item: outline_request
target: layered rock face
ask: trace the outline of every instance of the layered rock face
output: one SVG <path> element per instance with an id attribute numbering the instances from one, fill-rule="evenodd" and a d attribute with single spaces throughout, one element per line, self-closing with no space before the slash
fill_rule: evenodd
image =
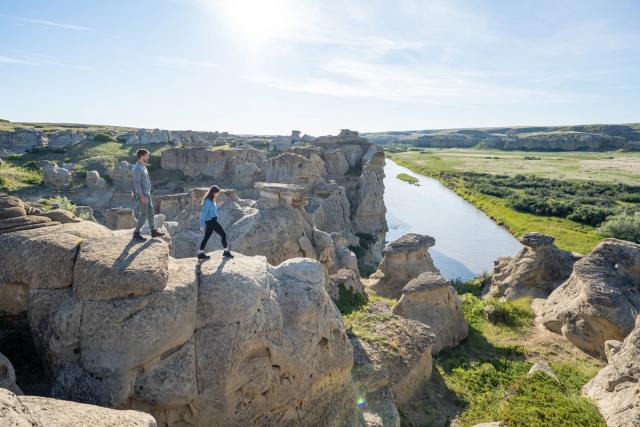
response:
<path id="1" fill-rule="evenodd" d="M 545 298 L 571 275 L 574 263 L 581 257 L 568 251 L 561 250 L 554 245 L 555 238 L 538 233 L 528 233 L 519 240 L 525 246 L 515 258 L 502 258 L 497 260 L 490 281 L 483 290 L 483 297 L 494 298 L 514 299 L 527 296 L 534 298 Z"/>
<path id="2" fill-rule="evenodd" d="M 432 272 L 439 273 L 428 252 L 428 248 L 435 245 L 435 239 L 429 236 L 409 233 L 390 243 L 383 250 L 384 256 L 375 273 L 371 275 L 369 285 L 377 294 L 391 298 L 400 298 L 404 286 L 411 280 L 424 272 Z"/>
<path id="3" fill-rule="evenodd" d="M 204 176 L 213 178 L 217 182 L 223 184 L 232 184 L 238 186 L 252 185 L 254 182 L 262 180 L 264 165 L 267 159 L 263 152 L 252 148 L 245 149 L 211 150 L 207 148 L 192 148 L 188 149 L 172 148 L 163 152 L 161 158 L 162 169 L 181 170 L 186 176 L 193 177 Z"/>
<path id="4" fill-rule="evenodd" d="M 38 129 L 30 128 L 21 128 L 8 132 L 0 132 L 0 148 L 4 148 L 13 151 L 25 151 L 37 148 L 47 147 L 48 143 L 48 140 L 45 133 Z"/>
<path id="5" fill-rule="evenodd" d="M 432 345 L 432 354 L 436 354 L 443 349 L 455 346 L 468 335 L 468 326 L 465 320 L 461 300 L 449 281 L 437 273 L 427 272 L 421 274 L 416 278 L 408 282 L 402 290 L 402 295 L 398 303 L 393 310 L 394 314 L 410 319 L 416 320 L 428 325 L 435 334 L 435 339 Z"/>
<path id="6" fill-rule="evenodd" d="M 572 274 L 567 281 L 551 293 L 542 312 L 542 319 L 545 327 L 553 332 L 564 335 L 569 341 L 587 353 L 601 357 L 605 357 L 605 341 L 610 340 L 621 340 L 630 333 L 634 326 L 636 316 L 640 310 L 640 245 L 616 239 L 605 239 L 588 255 L 575 263 Z"/>
<path id="7" fill-rule="evenodd" d="M 640 427 L 640 316 L 638 316 L 633 330 L 622 343 L 618 341 L 608 341 L 606 346 L 609 350 L 607 353 L 608 365 L 583 387 L 583 393 L 593 399 L 604 417 L 608 427 Z"/>
<path id="8" fill-rule="evenodd" d="M 432 372 L 431 346 L 436 339 L 430 327 L 421 322 L 394 315 L 386 304 L 378 302 L 369 307 L 369 316 L 376 321 L 375 335 L 380 339 L 367 340 L 355 337 L 351 338 L 355 358 L 353 378 L 358 387 L 360 398 L 367 402 L 362 416 L 366 426 L 400 426 L 400 418 L 398 410 L 408 403 L 430 379 Z M 392 347 L 385 342 L 393 342 Z"/>
<path id="9" fill-rule="evenodd" d="M 160 425 L 349 425 L 354 415 L 351 373 L 353 354 L 339 315 L 324 288 L 325 271 L 317 261 L 295 258 L 273 268 L 264 257 L 237 256 L 232 260 L 225 260 L 218 251 L 202 266 L 194 259 L 177 260 L 170 257 L 167 243 L 155 238 L 139 244 L 89 221 L 0 234 L 0 288 L 12 283 L 28 288 L 27 311 L 34 342 L 53 379 L 53 394 L 57 397 L 120 408 L 139 409 L 152 414 Z"/>

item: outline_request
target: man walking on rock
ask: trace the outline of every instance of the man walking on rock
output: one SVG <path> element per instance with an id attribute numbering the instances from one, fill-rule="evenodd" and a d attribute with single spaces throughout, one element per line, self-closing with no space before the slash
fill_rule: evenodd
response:
<path id="1" fill-rule="evenodd" d="M 160 237 L 165 234 L 154 229 L 154 210 L 151 197 L 151 184 L 148 172 L 145 165 L 149 158 L 150 152 L 144 148 L 137 151 L 137 161 L 133 168 L 133 183 L 135 196 L 139 203 L 139 213 L 136 227 L 133 234 L 133 239 L 140 241 L 147 240 L 139 233 L 146 220 L 148 221 L 151 232 L 151 237 Z"/>

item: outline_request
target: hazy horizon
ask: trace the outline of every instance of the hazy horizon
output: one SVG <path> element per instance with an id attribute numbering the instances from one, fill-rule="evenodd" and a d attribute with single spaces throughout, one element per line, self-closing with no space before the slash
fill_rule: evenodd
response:
<path id="1" fill-rule="evenodd" d="M 513 4 L 496 1 L 382 1 L 256 0 L 64 1 L 27 0 L 0 6 L 0 90 L 0 117 L 13 121 L 84 123 L 166 129 L 218 130 L 239 134 L 288 134 L 293 128 L 312 135 L 336 134 L 341 127 L 370 132 L 434 129 L 640 123 L 640 25 L 640 3 L 632 1 L 526 1 Z"/>

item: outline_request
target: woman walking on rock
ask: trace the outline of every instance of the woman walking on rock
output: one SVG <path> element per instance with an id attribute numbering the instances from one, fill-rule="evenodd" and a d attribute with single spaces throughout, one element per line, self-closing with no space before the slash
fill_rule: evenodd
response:
<path id="1" fill-rule="evenodd" d="M 200 228 L 204 233 L 204 237 L 200 245 L 200 249 L 198 255 L 198 259 L 205 260 L 210 259 L 210 256 L 205 253 L 205 247 L 211 235 L 214 231 L 221 237 L 222 244 L 224 248 L 223 256 L 226 258 L 234 258 L 229 249 L 225 231 L 218 221 L 218 207 L 223 205 L 225 201 L 216 201 L 221 192 L 219 186 L 213 185 L 207 193 L 202 202 L 202 212 L 200 216 Z"/>

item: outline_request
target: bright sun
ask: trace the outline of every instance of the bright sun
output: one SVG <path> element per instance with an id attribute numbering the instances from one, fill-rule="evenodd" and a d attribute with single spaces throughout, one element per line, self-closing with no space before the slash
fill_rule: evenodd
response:
<path id="1" fill-rule="evenodd" d="M 278 39 L 295 37 L 295 31 L 299 26 L 303 17 L 302 1 L 284 0 L 216 0 L 207 2 L 224 16 L 234 34 L 249 44 L 260 45 Z"/>

